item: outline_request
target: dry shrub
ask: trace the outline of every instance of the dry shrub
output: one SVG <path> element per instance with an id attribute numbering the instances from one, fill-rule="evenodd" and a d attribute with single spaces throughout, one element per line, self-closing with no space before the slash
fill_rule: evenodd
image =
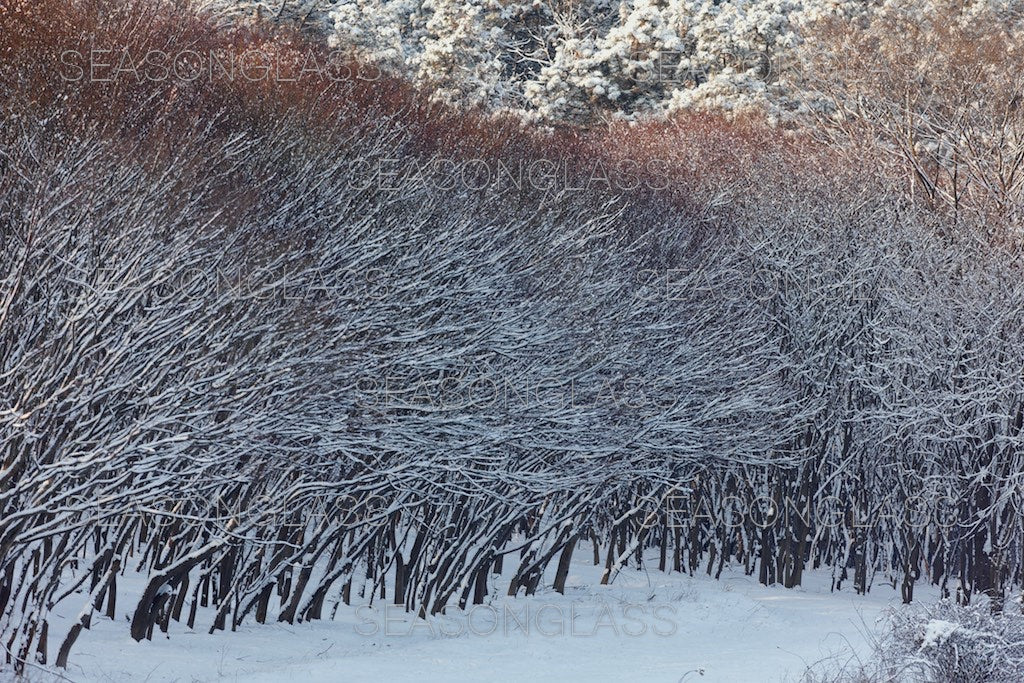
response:
<path id="1" fill-rule="evenodd" d="M 959 605 L 947 599 L 937 603 L 890 610 L 884 633 L 874 639 L 870 656 L 864 660 L 854 655 L 845 661 L 838 657 L 810 666 L 803 679 L 805 683 L 1014 683 L 1024 679 L 1024 616 L 1010 613 L 993 614 L 988 605 Z"/>
<path id="2" fill-rule="evenodd" d="M 545 160 L 556 163 L 559 176 L 579 187 L 655 200 L 647 190 L 654 187 L 658 206 L 701 205 L 721 187 L 748 178 L 751 159 L 776 146 L 775 134 L 755 121 L 727 123 L 722 118 L 706 114 L 667 122 L 586 130 L 580 128 L 530 129 L 515 117 L 454 110 L 437 104 L 409 84 L 342 56 L 294 29 L 268 23 L 237 23 L 216 27 L 213 18 L 182 2 L 129 0 L 10 0 L 0 19 L 0 108 L 10 120 L 44 122 L 56 145 L 65 137 L 97 133 L 108 139 L 141 142 L 146 149 L 172 154 L 181 139 L 213 134 L 221 137 L 281 130 L 281 122 L 291 122 L 290 135 L 318 138 L 344 152 L 348 141 L 366 134 L 367 128 L 387 121 L 395 128 L 394 157 L 443 158 L 515 165 Z M 635 178 L 603 187 L 594 178 L 601 163 L 616 164 L 627 159 L 637 164 Z M 182 57 L 169 72 L 144 61 L 152 51 Z M 202 59 L 198 77 L 191 78 L 185 60 Z M 319 65 L 321 74 L 302 70 Z"/>
<path id="3" fill-rule="evenodd" d="M 310 122 L 327 123 L 355 107 L 403 109 L 415 99 L 410 87 L 335 56 L 285 28 L 240 26 L 218 31 L 204 18 L 182 3 L 92 0 L 26 2 L 15 0 L 0 16 L 0 51 L 6 67 L 0 78 L 4 107 L 13 113 L 48 119 L 55 113 L 63 130 L 72 134 L 86 127 L 99 127 L 113 134 L 140 135 L 158 124 L 171 127 L 165 132 L 186 135 L 206 121 L 229 119 L 234 128 L 260 128 L 288 113 L 301 113 Z"/>
<path id="4" fill-rule="evenodd" d="M 962 3 L 942 0 L 922 6 L 910 2 L 887 4 L 862 25 L 836 20 L 813 27 L 815 48 L 805 48 L 801 68 L 802 86 L 821 95 L 814 131 L 829 146 L 850 162 L 906 181 L 905 192 L 957 217 L 967 209 L 993 224 L 1020 224 L 1024 186 L 1024 109 L 1020 108 L 1024 82 L 1020 66 L 1024 50 L 1021 31 L 1014 17 L 1000 16 L 990 9 L 967 11 Z"/>
<path id="5" fill-rule="evenodd" d="M 155 142 L 199 134 L 213 121 L 215 130 L 226 134 L 272 130 L 283 120 L 294 119 L 298 129 L 338 139 L 357 134 L 363 125 L 389 119 L 400 125 L 414 140 L 407 151 L 486 154 L 496 150 L 529 149 L 520 126 L 429 105 L 410 85 L 332 51 L 290 28 L 266 24 L 239 24 L 219 29 L 185 3 L 112 0 L 33 1 L 11 0 L 0 16 L 0 106 L 9 116 L 47 122 L 55 133 L 74 135 L 97 129 L 108 137 L 125 136 Z"/>

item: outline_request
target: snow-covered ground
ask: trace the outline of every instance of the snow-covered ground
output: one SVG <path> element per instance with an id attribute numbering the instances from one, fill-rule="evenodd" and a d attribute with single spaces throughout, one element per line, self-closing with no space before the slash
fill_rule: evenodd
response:
<path id="1" fill-rule="evenodd" d="M 496 576 L 489 604 L 427 622 L 412 619 L 398 607 L 341 607 L 335 620 L 292 625 L 245 625 L 236 633 L 207 634 L 209 619 L 198 622 L 196 632 L 172 622 L 170 638 L 158 633 L 152 642 L 136 643 L 129 638 L 127 620 L 116 624 L 100 618 L 75 646 L 67 676 L 74 681 L 343 681 L 347 682 L 506 681 L 777 681 L 797 678 L 806 665 L 827 657 L 862 652 L 883 608 L 899 604 L 899 594 L 890 586 L 876 584 L 868 596 L 856 596 L 852 591 L 830 592 L 830 572 L 809 572 L 803 588 L 765 587 L 738 571 L 724 573 L 722 579 L 624 569 L 611 586 L 598 586 L 601 568 L 587 562 L 589 553 L 577 553 L 565 596 L 548 589 L 533 597 L 506 598 L 507 580 Z M 935 594 L 919 586 L 919 599 L 935 600 Z"/>

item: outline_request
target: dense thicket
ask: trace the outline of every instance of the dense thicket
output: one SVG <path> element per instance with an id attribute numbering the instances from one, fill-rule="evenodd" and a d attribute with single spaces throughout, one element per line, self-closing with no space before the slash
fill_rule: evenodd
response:
<path id="1" fill-rule="evenodd" d="M 215 607 L 211 631 L 243 622 L 326 618 L 342 602 L 386 600 L 426 615 L 483 601 L 492 591 L 565 590 L 567 562 L 578 545 L 590 544 L 607 580 L 657 547 L 662 571 L 716 572 L 736 564 L 768 583 L 799 584 L 805 567 L 833 567 L 836 585 L 866 592 L 878 579 L 900 583 L 909 602 L 916 580 L 934 581 L 966 602 L 980 591 L 1001 607 L 1008 590 L 1024 585 L 1021 516 L 1024 339 L 1020 249 L 1005 230 L 917 203 L 876 179 L 754 125 L 693 118 L 642 128 L 535 135 L 505 123 L 434 109 L 400 83 L 355 75 L 326 81 L 70 80 L 58 76 L 61 52 L 105 44 L 237 52 L 256 46 L 294 64 L 312 49 L 294 35 L 210 28 L 182 10 L 85 2 L 10 4 L 0 16 L 0 238 L 0 623 L 8 666 L 66 660 L 76 637 L 97 616 L 128 612 L 136 640 L 196 619 L 200 607 Z M 65 600 L 82 606 L 71 632 L 56 633 L 50 615 Z M 119 601 L 118 578 L 143 574 L 146 588 Z M 516 568 L 510 585 L 496 585 L 491 572 L 509 562 Z"/>

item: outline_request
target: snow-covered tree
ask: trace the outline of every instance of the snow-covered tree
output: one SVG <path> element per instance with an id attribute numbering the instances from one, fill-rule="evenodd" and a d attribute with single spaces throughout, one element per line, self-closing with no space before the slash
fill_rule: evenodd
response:
<path id="1" fill-rule="evenodd" d="M 496 105 L 546 120 L 590 120 L 603 115 L 656 114 L 683 108 L 746 108 L 788 105 L 783 69 L 788 54 L 800 44 L 799 24 L 828 12 L 853 11 L 840 3 L 793 0 L 760 0 L 718 3 L 710 0 L 538 1 L 532 3 L 436 1 L 419 3 L 347 0 L 332 12 L 335 22 L 334 45 L 355 45 L 362 56 L 393 68 L 432 89 L 444 101 Z"/>

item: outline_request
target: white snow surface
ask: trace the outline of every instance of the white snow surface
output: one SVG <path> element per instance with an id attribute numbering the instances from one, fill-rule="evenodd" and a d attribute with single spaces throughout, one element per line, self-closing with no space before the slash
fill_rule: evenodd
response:
<path id="1" fill-rule="evenodd" d="M 927 623 L 925 630 L 925 635 L 921 647 L 922 650 L 927 648 L 940 646 L 952 635 L 962 627 L 958 624 L 943 620 L 933 620 Z"/>
<path id="2" fill-rule="evenodd" d="M 880 615 L 886 607 L 900 605 L 899 591 L 877 581 L 868 595 L 856 595 L 848 581 L 841 591 L 831 592 L 831 571 L 808 571 L 801 588 L 765 587 L 739 569 L 727 570 L 718 581 L 700 571 L 694 576 L 656 571 L 656 557 L 648 569 L 625 568 L 610 586 L 598 585 L 602 568 L 591 565 L 590 552 L 577 552 L 564 596 L 550 590 L 550 576 L 536 596 L 507 598 L 508 577 L 493 576 L 486 604 L 421 621 L 378 597 L 371 606 L 341 605 L 335 619 L 295 624 L 244 624 L 238 631 L 207 634 L 213 610 L 200 609 L 195 631 L 172 621 L 169 634 L 157 633 L 152 641 L 137 643 L 130 639 L 125 611 L 131 600 L 119 601 L 118 624 L 97 615 L 91 629 L 83 632 L 73 650 L 66 677 L 75 682 L 145 681 L 150 683 L 210 681 L 369 682 L 555 681 L 732 682 L 797 680 L 808 664 L 830 657 L 866 656 L 869 638 L 881 627 Z M 64 633 L 74 617 L 70 613 L 51 615 L 51 632 Z M 916 599 L 936 600 L 934 590 L 918 585 Z M 38 669 L 34 678 L 49 680 Z"/>

